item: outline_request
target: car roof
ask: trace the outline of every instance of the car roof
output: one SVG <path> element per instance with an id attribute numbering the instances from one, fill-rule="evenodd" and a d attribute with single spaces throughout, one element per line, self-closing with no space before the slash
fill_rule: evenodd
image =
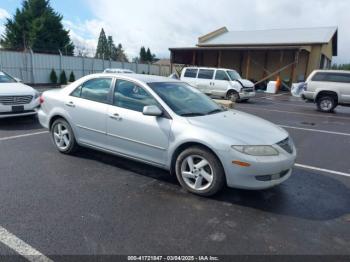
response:
<path id="1" fill-rule="evenodd" d="M 129 72 L 133 72 L 133 71 L 129 69 L 115 68 L 107 68 L 103 71 L 122 71 L 127 72 L 125 71 Z"/>
<path id="2" fill-rule="evenodd" d="M 318 73 L 318 72 L 325 73 L 345 73 L 350 74 L 350 71 L 342 70 L 316 70 L 313 72 Z"/>
<path id="3" fill-rule="evenodd" d="M 222 68 L 208 67 L 186 67 L 183 69 L 199 69 L 214 70 L 231 70 L 231 71 L 235 69 Z"/>
<path id="4" fill-rule="evenodd" d="M 95 76 L 100 77 L 106 76 L 110 76 L 114 77 L 121 76 L 131 79 L 137 80 L 147 84 L 147 83 L 162 82 L 179 82 L 178 80 L 166 77 L 160 76 L 151 75 L 141 74 L 132 74 L 114 73 L 105 73 L 103 74 L 94 74 Z"/>

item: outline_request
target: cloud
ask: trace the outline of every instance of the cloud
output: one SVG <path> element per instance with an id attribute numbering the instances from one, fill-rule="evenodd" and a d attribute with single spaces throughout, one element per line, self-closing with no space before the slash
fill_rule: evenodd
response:
<path id="1" fill-rule="evenodd" d="M 2 8 L 0 8 L 0 20 L 2 20 L 10 17 L 10 14 L 7 12 L 8 11 Z"/>
<path id="2" fill-rule="evenodd" d="M 76 23 L 69 27 L 76 35 L 89 39 L 91 46 L 94 38 L 96 43 L 101 27 L 105 29 L 107 35 L 112 35 L 116 43 L 122 43 L 130 57 L 137 56 L 141 46 L 150 47 L 152 51 L 160 57 L 169 57 L 168 47 L 194 46 L 198 37 L 225 25 L 231 30 L 246 30 L 280 28 L 310 27 L 319 26 L 339 26 L 339 57 L 336 61 L 345 62 L 350 60 L 350 36 L 348 32 L 350 1 L 346 0 L 331 1 L 327 0 L 264 0 L 247 0 L 243 1 L 221 0 L 216 1 L 208 0 L 179 0 L 175 1 L 153 0 L 130 0 L 126 1 L 106 0 L 87 0 L 87 6 L 93 15 L 94 19 Z"/>
<path id="3" fill-rule="evenodd" d="M 0 37 L 1 37 L 5 30 L 5 28 L 3 24 L 4 24 L 5 20 L 5 19 L 10 17 L 10 15 L 5 9 L 1 8 L 0 9 Z"/>

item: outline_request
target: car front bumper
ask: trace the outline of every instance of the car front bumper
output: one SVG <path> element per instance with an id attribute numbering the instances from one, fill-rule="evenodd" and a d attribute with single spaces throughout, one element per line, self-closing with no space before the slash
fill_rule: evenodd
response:
<path id="1" fill-rule="evenodd" d="M 293 154 L 288 153 L 277 146 L 273 146 L 279 151 L 279 156 L 259 157 L 251 156 L 236 152 L 233 149 L 224 153 L 220 153 L 220 158 L 224 167 L 226 176 L 227 186 L 234 188 L 257 190 L 267 189 L 275 186 L 285 181 L 291 176 L 296 157 L 296 150 L 293 145 Z M 239 161 L 248 163 L 251 166 L 245 167 L 233 164 L 233 161 Z"/>
<path id="2" fill-rule="evenodd" d="M 305 100 L 312 101 L 316 100 L 315 99 L 315 92 L 303 91 L 301 94 L 301 98 Z"/>
<path id="3" fill-rule="evenodd" d="M 23 106 L 23 111 L 19 112 L 13 112 L 12 107 L 13 106 L 18 106 L 16 105 L 6 105 L 0 104 L 0 118 L 5 118 L 16 117 L 25 116 L 36 115 L 40 106 L 39 98 L 35 99 L 33 99 L 30 103 L 21 105 L 17 105 L 19 106 Z"/>
<path id="4" fill-rule="evenodd" d="M 240 99 L 247 99 L 252 98 L 256 96 L 256 93 L 254 92 L 241 92 L 240 94 L 239 92 Z"/>

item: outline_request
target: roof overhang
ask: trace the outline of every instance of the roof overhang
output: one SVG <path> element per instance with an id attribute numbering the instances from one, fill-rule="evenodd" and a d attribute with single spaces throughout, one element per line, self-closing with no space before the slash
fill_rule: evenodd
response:
<path id="1" fill-rule="evenodd" d="M 222 51 L 226 50 L 239 51 L 243 51 L 247 50 L 255 51 L 276 50 L 309 50 L 304 46 L 197 46 L 195 47 L 183 47 L 169 48 L 170 51 L 218 51 L 222 50 Z"/>

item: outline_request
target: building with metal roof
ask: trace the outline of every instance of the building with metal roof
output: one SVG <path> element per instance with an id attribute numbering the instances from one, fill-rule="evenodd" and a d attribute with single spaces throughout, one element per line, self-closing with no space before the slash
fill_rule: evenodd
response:
<path id="1" fill-rule="evenodd" d="M 198 44 L 194 47 L 186 47 L 170 48 L 171 54 L 171 64 L 218 67 L 222 67 L 235 69 L 239 72 L 246 78 L 254 81 L 258 84 L 279 77 L 289 83 L 305 80 L 310 73 L 316 69 L 325 69 L 331 67 L 332 56 L 337 56 L 338 36 L 338 31 L 337 27 L 302 28 L 244 31 L 230 31 L 225 27 L 223 27 L 198 38 Z"/>

